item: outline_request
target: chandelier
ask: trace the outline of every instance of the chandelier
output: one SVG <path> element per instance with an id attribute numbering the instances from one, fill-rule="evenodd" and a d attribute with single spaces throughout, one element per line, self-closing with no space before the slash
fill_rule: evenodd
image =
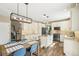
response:
<path id="1" fill-rule="evenodd" d="M 32 19 L 21 15 L 15 13 L 11 13 L 10 16 L 10 20 L 12 21 L 16 21 L 26 23 L 32 23 Z"/>

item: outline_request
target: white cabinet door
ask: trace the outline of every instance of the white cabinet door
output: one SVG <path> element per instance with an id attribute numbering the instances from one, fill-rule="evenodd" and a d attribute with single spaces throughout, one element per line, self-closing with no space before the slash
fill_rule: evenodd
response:
<path id="1" fill-rule="evenodd" d="M 63 42 L 64 42 L 64 35 L 60 35 L 60 41 Z"/>
<path id="2" fill-rule="evenodd" d="M 46 47 L 50 46 L 53 42 L 53 35 L 48 35 L 46 42 Z"/>
<path id="3" fill-rule="evenodd" d="M 71 9 L 71 13 L 72 25 L 72 30 L 77 31 L 79 30 L 79 8 L 77 7 Z"/>

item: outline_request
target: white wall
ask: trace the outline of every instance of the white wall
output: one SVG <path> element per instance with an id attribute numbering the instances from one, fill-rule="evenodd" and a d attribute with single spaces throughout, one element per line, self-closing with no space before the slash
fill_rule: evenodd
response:
<path id="1" fill-rule="evenodd" d="M 0 22 L 0 45 L 5 44 L 11 41 L 10 34 L 10 23 Z"/>
<path id="2" fill-rule="evenodd" d="M 9 5 L 12 6 L 12 3 L 11 5 L 9 4 L 0 4 L 0 45 L 5 44 L 11 41 L 10 30 L 11 26 L 10 28 L 10 20 L 9 15 L 10 17 L 10 12 L 8 12 L 13 10 L 10 10 Z"/>

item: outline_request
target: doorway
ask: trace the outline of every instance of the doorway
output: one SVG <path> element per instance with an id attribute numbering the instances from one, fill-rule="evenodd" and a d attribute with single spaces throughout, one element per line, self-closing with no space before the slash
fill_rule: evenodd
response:
<path id="1" fill-rule="evenodd" d="M 15 42 L 20 41 L 21 41 L 22 31 L 22 26 L 20 22 L 16 21 L 11 21 L 11 41 L 17 41 Z"/>

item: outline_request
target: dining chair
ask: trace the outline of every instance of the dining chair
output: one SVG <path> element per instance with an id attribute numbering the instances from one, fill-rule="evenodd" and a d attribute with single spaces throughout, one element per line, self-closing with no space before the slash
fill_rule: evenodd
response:
<path id="1" fill-rule="evenodd" d="M 24 48 L 22 48 L 18 50 L 13 53 L 13 56 L 25 56 L 26 54 L 26 49 Z"/>
<path id="2" fill-rule="evenodd" d="M 38 45 L 37 44 L 33 44 L 30 49 L 27 49 L 28 52 L 29 50 L 31 57 L 33 54 L 35 55 L 37 54 L 34 54 L 36 52 L 38 48 Z"/>
<path id="3" fill-rule="evenodd" d="M 38 47 L 38 45 L 37 44 L 33 44 L 31 47 L 30 51 L 31 55 L 35 53 L 37 51 Z"/>

